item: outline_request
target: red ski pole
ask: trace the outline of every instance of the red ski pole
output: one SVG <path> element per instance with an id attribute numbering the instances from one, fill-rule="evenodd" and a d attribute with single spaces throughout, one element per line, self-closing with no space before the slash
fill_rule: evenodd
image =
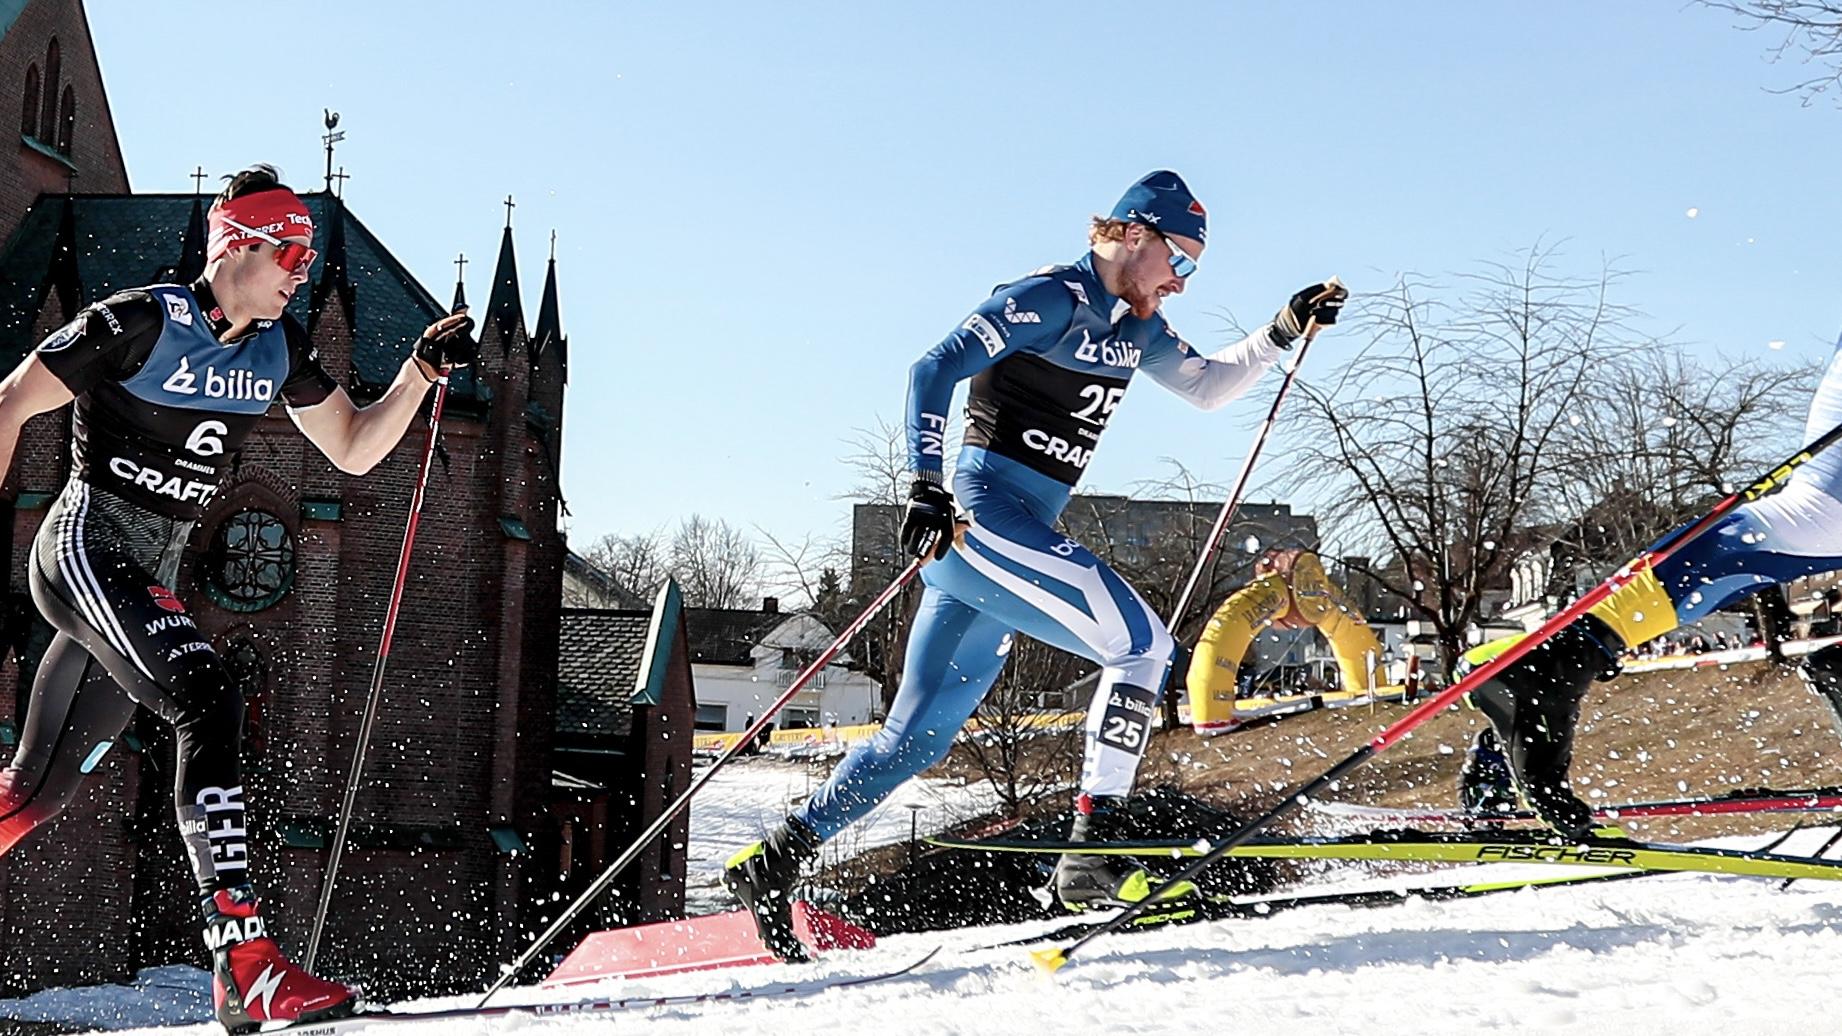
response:
<path id="1" fill-rule="evenodd" d="M 1842 425 L 1838 425 L 1745 489 L 1725 497 L 1697 522 L 1682 528 L 1634 560 L 1507 649 L 1404 716 L 1353 753 L 1220 842 L 1175 877 L 1172 883 L 1190 880 L 1274 822 L 1405 737 L 1426 720 L 1505 669 L 1644 572 L 1655 567 L 1742 504 L 1760 498 L 1781 487 L 1794 470 L 1842 439 Z M 1133 904 L 1101 926 L 1064 947 L 1032 953 L 1039 965 L 1051 972 L 1065 965 L 1082 946 L 1130 923 L 1159 902 L 1152 896 Z"/>
<path id="2" fill-rule="evenodd" d="M 381 699 L 383 679 L 398 617 L 449 383 L 444 373 L 438 380 L 419 472 L 412 499 L 365 710 L 362 717 L 356 747 L 344 792 L 339 820 L 304 963 L 305 970 L 313 969 L 349 831 L 369 740 L 372 734 Z"/>

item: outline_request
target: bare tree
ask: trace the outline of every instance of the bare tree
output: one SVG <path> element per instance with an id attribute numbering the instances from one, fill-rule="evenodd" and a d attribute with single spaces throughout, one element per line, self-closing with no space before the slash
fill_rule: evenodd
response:
<path id="1" fill-rule="evenodd" d="M 848 560 L 848 549 L 833 539 L 822 538 L 810 533 L 804 535 L 798 540 L 784 539 L 758 526 L 756 532 L 764 547 L 762 586 L 779 596 L 784 606 L 790 603 L 797 608 L 809 608 L 831 627 L 840 629 L 849 617 L 836 614 L 843 594 L 837 584 L 840 569 Z M 832 580 L 828 592 L 827 576 Z"/>
<path id="2" fill-rule="evenodd" d="M 874 427 L 856 429 L 847 443 L 850 451 L 841 459 L 857 476 L 845 498 L 853 501 L 848 562 L 845 567 L 849 589 L 837 602 L 840 613 L 851 616 L 889 585 L 907 562 L 899 547 L 899 531 L 911 477 L 904 428 L 878 417 Z M 899 687 L 909 628 L 922 591 L 918 584 L 912 584 L 899 598 L 888 605 L 866 628 L 849 649 L 855 661 L 882 686 L 883 704 L 887 709 Z M 951 439 L 957 434 L 950 429 L 947 455 L 953 454 Z"/>
<path id="3" fill-rule="evenodd" d="M 1713 502 L 1731 491 L 1734 479 L 1747 477 L 1779 459 L 1798 434 L 1803 410 L 1786 403 L 1807 397 L 1819 372 L 1816 364 L 1775 364 L 1754 358 L 1702 360 L 1660 345 L 1604 367 L 1577 411 L 1567 416 L 1571 431 L 1565 451 L 1568 478 L 1557 480 L 1551 509 L 1569 518 L 1555 528 L 1550 594 L 1568 596 L 1596 581 L 1672 529 L 1704 512 Z"/>
<path id="4" fill-rule="evenodd" d="M 1772 92 L 1802 94 L 1806 107 L 1819 95 L 1842 82 L 1842 4 L 1832 0 L 1702 0 L 1704 6 L 1736 15 L 1740 18 L 1740 28 L 1750 31 L 1764 31 L 1778 37 L 1778 42 L 1767 49 L 1773 63 L 1795 55 L 1803 64 L 1820 66 L 1823 71 L 1791 86 L 1777 89 Z"/>
<path id="5" fill-rule="evenodd" d="M 598 570 L 612 578 L 618 587 L 629 595 L 648 601 L 670 573 L 666 545 L 662 532 L 656 531 L 633 535 L 608 534 L 601 537 L 582 552 L 585 559 Z M 592 601 L 574 602 L 565 600 L 566 606 L 577 603 L 595 605 Z"/>
<path id="6" fill-rule="evenodd" d="M 1563 449 L 1574 426 L 1568 419 L 1586 407 L 1593 373 L 1628 352 L 1624 310 L 1609 298 L 1619 275 L 1609 268 L 1589 280 L 1555 274 L 1552 250 L 1536 245 L 1514 265 L 1492 264 L 1463 280 L 1468 291 L 1454 295 L 1415 277 L 1403 276 L 1390 291 L 1361 299 L 1360 318 L 1349 323 L 1373 329 L 1370 342 L 1322 387 L 1306 384 L 1296 413 L 1308 430 L 1297 453 L 1301 484 L 1325 502 L 1320 514 L 1346 538 L 1391 561 L 1370 574 L 1432 626 L 1448 665 L 1465 646 L 1466 631 L 1482 617 L 1487 592 L 1503 588 L 1529 528 L 1552 516 L 1552 486 L 1568 476 Z"/>
<path id="7" fill-rule="evenodd" d="M 740 608 L 753 604 L 761 585 L 763 562 L 758 548 L 746 534 L 720 519 L 710 519 L 694 514 L 680 522 L 669 546 L 668 561 L 671 573 L 683 588 L 686 604 L 693 607 Z"/>

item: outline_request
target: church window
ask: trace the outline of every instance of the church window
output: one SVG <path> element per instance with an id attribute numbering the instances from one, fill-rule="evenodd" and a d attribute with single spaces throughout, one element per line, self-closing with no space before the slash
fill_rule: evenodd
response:
<path id="1" fill-rule="evenodd" d="M 38 114 L 40 103 L 40 76 L 37 64 L 28 66 L 25 79 L 21 131 L 23 136 L 36 137 Z"/>
<path id="2" fill-rule="evenodd" d="M 55 146 L 58 151 L 67 156 L 71 155 L 75 120 L 75 99 L 73 89 L 68 85 L 64 88 L 60 103 Z"/>
<path id="3" fill-rule="evenodd" d="M 36 131 L 32 135 L 42 142 L 49 143 L 55 139 L 55 123 L 59 81 L 61 74 L 61 49 L 58 41 L 54 36 L 48 44 L 44 77 L 42 83 L 42 108 Z"/>
<path id="4" fill-rule="evenodd" d="M 276 514 L 254 509 L 233 513 L 218 526 L 205 557 L 205 587 L 210 597 L 219 605 L 238 612 L 257 612 L 277 604 L 291 589 L 295 573 L 295 549 L 292 534 Z"/>
<path id="5" fill-rule="evenodd" d="M 267 666 L 254 642 L 246 637 L 239 637 L 230 646 L 224 657 L 232 683 L 244 703 L 244 725 L 243 748 L 245 762 L 253 766 L 260 766 L 266 754 Z"/>

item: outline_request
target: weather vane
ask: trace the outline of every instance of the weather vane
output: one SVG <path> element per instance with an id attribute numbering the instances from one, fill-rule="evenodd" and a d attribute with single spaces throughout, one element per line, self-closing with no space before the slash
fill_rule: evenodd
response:
<path id="1" fill-rule="evenodd" d="M 334 146 L 345 138 L 345 133 L 336 130 L 340 120 L 340 114 L 324 108 L 324 126 L 328 131 L 323 137 L 326 159 L 325 183 L 327 192 L 332 192 L 334 180 L 333 164 Z"/>

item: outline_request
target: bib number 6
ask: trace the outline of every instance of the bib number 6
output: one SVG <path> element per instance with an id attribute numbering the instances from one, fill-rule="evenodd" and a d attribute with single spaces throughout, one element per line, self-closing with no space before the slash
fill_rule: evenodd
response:
<path id="1" fill-rule="evenodd" d="M 184 445 L 186 449 L 199 456 L 208 457 L 220 455 L 225 452 L 224 436 L 228 434 L 228 428 L 224 423 L 216 420 L 206 420 L 197 425 L 193 430 Z"/>

